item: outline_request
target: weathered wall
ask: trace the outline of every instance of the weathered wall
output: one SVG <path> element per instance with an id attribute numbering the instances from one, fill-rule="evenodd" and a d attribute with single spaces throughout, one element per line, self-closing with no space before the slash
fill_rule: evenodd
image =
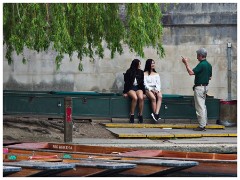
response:
<path id="1" fill-rule="evenodd" d="M 47 52 L 39 53 L 25 49 L 25 54 L 27 54 L 29 61 L 26 65 L 21 63 L 22 57 L 15 54 L 13 55 L 14 63 L 9 66 L 5 57 L 3 63 L 3 90 L 43 90 L 50 91 L 54 90 L 63 91 L 88 91 L 111 92 L 122 92 L 123 86 L 123 74 L 129 67 L 132 59 L 137 58 L 141 60 L 143 70 L 146 58 L 153 58 L 156 62 L 156 70 L 160 73 L 162 84 L 162 92 L 166 94 L 172 94 L 193 95 L 192 86 L 194 78 L 188 75 L 183 64 L 181 62 L 181 56 L 187 57 L 191 59 L 190 64 L 192 68 L 197 65 L 196 50 L 204 46 L 208 51 L 208 61 L 213 65 L 213 77 L 210 83 L 210 87 L 209 94 L 219 98 L 226 99 L 228 95 L 227 60 L 227 43 L 232 42 L 232 67 L 231 90 L 232 100 L 237 98 L 237 3 L 187 3 L 185 4 L 181 3 L 174 6 L 172 5 L 165 11 L 163 20 L 164 28 L 163 42 L 166 53 L 166 57 L 160 59 L 153 48 L 145 48 L 145 58 L 141 58 L 130 52 L 127 46 L 124 47 L 124 54 L 120 55 L 116 55 L 114 59 L 110 59 L 110 53 L 106 48 L 104 60 L 96 58 L 95 61 L 90 61 L 88 57 L 83 60 L 84 71 L 80 72 L 77 70 L 79 60 L 77 58 L 76 53 L 73 57 L 73 61 L 70 62 L 68 56 L 64 57 L 60 70 L 56 71 L 54 60 L 57 54 L 50 50 Z M 3 49 L 3 56 L 7 50 Z"/>
<path id="2" fill-rule="evenodd" d="M 196 54 L 196 50 L 200 47 L 205 47 L 208 51 L 208 55 L 207 60 L 213 65 L 213 77 L 210 83 L 210 89 L 209 94 L 213 95 L 218 98 L 226 99 L 228 92 L 227 63 L 227 43 L 231 41 L 232 45 L 231 51 L 232 53 L 232 77 L 231 84 L 232 90 L 231 92 L 233 100 L 237 98 L 237 17 L 236 4 L 222 3 L 207 4 L 197 3 L 193 3 L 189 4 L 181 4 L 175 7 L 170 6 L 163 20 L 165 25 L 164 38 L 164 43 L 167 54 L 166 59 L 171 59 L 169 71 L 172 77 L 168 76 L 165 78 L 169 78 L 169 90 L 167 86 L 167 92 L 185 94 L 190 94 L 193 92 L 189 88 L 189 82 L 193 82 L 193 77 L 187 76 L 184 65 L 179 69 L 180 64 L 177 60 L 174 64 L 174 59 L 179 59 L 180 55 L 191 58 L 191 67 L 195 67 L 197 63 Z"/>

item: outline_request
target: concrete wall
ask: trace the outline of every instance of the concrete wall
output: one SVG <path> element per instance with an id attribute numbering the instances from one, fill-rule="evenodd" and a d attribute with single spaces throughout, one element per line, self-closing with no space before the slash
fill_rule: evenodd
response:
<path id="1" fill-rule="evenodd" d="M 231 81 L 231 94 L 233 100 L 237 98 L 237 3 L 181 3 L 174 6 L 170 5 L 164 13 L 163 21 L 164 27 L 163 42 L 166 53 L 166 57 L 160 59 L 153 48 L 145 48 L 145 58 L 141 58 L 130 52 L 127 46 L 124 47 L 124 52 L 121 56 L 117 54 L 112 60 L 110 57 L 110 52 L 106 48 L 104 60 L 96 58 L 92 62 L 88 57 L 83 60 L 84 71 L 78 72 L 78 60 L 75 53 L 70 63 L 68 55 L 64 57 L 60 70 L 56 71 L 54 60 L 56 56 L 56 52 L 51 51 L 39 53 L 25 49 L 25 54 L 29 60 L 26 65 L 21 63 L 22 57 L 13 54 L 14 63 L 9 66 L 4 56 L 3 63 L 3 90 L 39 90 L 50 91 L 54 90 L 59 91 L 88 91 L 111 92 L 122 92 L 123 88 L 123 74 L 129 67 L 131 62 L 135 57 L 141 60 L 143 70 L 146 58 L 153 58 L 156 62 L 156 70 L 160 73 L 162 84 L 162 92 L 166 94 L 172 94 L 193 95 L 192 88 L 194 77 L 189 76 L 186 71 L 185 67 L 181 62 L 181 56 L 187 57 L 191 59 L 190 64 L 192 68 L 196 66 L 198 62 L 196 58 L 196 50 L 204 46 L 208 51 L 208 61 L 213 65 L 213 76 L 210 85 L 209 95 L 213 95 L 217 98 L 226 99 L 228 95 L 227 58 L 227 43 L 232 42 L 231 55 L 232 64 Z M 5 56 L 6 51 L 3 47 L 3 55 Z"/>

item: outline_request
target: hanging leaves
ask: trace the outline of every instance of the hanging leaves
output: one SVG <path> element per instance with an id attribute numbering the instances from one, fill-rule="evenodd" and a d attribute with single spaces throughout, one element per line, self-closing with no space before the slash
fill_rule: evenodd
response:
<path id="1" fill-rule="evenodd" d="M 23 54 L 23 63 L 27 62 L 23 52 L 24 47 L 34 50 L 38 52 L 45 51 L 51 46 L 58 54 L 55 60 L 57 70 L 61 65 L 64 54 L 68 54 L 71 61 L 73 52 L 77 52 L 80 62 L 78 67 L 79 71 L 83 69 L 82 61 L 83 57 L 89 57 L 93 60 L 95 55 L 100 58 L 104 58 L 104 53 L 103 42 L 105 41 L 109 50 L 111 51 L 111 58 L 114 58 L 115 53 L 123 54 L 123 43 L 127 44 L 132 52 L 135 52 L 142 57 L 144 57 L 143 48 L 151 46 L 156 49 L 161 58 L 164 56 L 164 50 L 162 46 L 162 34 L 163 28 L 161 22 L 162 14 L 158 4 L 150 3 L 133 3 L 125 4 L 125 19 L 121 19 L 121 14 L 119 8 L 120 4 L 114 3 L 28 3 L 4 3 L 3 8 L 3 23 L 4 43 L 7 49 L 6 56 L 10 65 L 13 61 L 11 55 L 14 50 L 18 54 Z"/>

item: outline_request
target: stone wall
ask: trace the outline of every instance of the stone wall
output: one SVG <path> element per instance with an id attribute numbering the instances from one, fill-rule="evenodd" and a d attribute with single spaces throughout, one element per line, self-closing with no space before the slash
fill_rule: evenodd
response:
<path id="1" fill-rule="evenodd" d="M 163 43 L 166 53 L 165 58 L 159 58 L 155 50 L 151 48 L 145 48 L 145 58 L 141 58 L 130 52 L 127 46 L 124 46 L 124 53 L 121 55 L 116 54 L 113 60 L 110 57 L 110 51 L 105 48 L 105 55 L 104 59 L 95 58 L 94 62 L 87 58 L 83 58 L 83 63 L 84 71 L 78 72 L 78 65 L 79 61 L 76 54 L 73 55 L 72 61 L 69 61 L 69 57 L 65 55 L 60 68 L 57 72 L 54 61 L 56 56 L 56 52 L 51 51 L 40 53 L 26 49 L 24 50 L 29 60 L 26 64 L 21 64 L 22 57 L 13 54 L 14 63 L 9 66 L 5 57 L 3 60 L 3 90 L 37 90 L 50 91 L 54 90 L 59 91 L 88 91 L 111 92 L 122 92 L 123 88 L 123 74 L 129 67 L 133 58 L 140 58 L 143 70 L 147 58 L 153 58 L 156 62 L 156 70 L 160 73 L 162 85 L 162 92 L 165 94 L 172 94 L 193 95 L 192 88 L 194 77 L 188 75 L 184 66 L 181 62 L 181 56 L 187 57 L 191 60 L 190 65 L 192 68 L 196 66 L 198 62 L 196 58 L 196 50 L 204 46 L 208 51 L 208 61 L 213 65 L 213 76 L 210 82 L 209 94 L 222 99 L 228 98 L 227 55 L 227 44 L 229 41 L 232 45 L 231 52 L 232 57 L 231 88 L 231 94 L 233 100 L 237 98 L 237 3 L 181 3 L 176 5 L 171 4 L 166 10 L 162 10 L 164 15 L 162 20 L 164 25 Z M 3 57 L 7 51 L 3 47 Z M 122 10 L 124 13 L 124 6 L 122 6 Z"/>

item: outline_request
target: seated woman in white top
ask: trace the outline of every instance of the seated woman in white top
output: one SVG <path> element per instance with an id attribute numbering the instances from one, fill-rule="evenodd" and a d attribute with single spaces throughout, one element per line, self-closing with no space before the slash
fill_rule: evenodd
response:
<path id="1" fill-rule="evenodd" d="M 147 97 L 150 99 L 153 112 L 151 115 L 155 121 L 157 121 L 161 119 L 159 116 L 159 112 L 161 107 L 162 99 L 161 86 L 160 75 L 156 72 L 155 67 L 155 61 L 152 59 L 148 59 L 146 62 L 144 72 L 144 83 Z"/>

